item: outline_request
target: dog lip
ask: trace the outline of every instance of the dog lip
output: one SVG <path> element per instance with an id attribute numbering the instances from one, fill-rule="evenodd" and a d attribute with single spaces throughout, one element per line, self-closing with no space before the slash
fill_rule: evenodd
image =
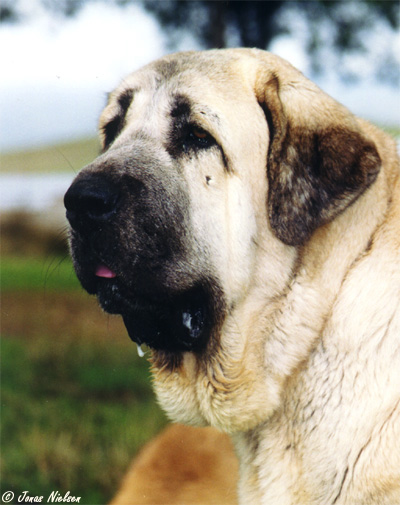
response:
<path id="1" fill-rule="evenodd" d="M 168 310 L 161 314 L 157 310 L 141 307 L 129 312 L 122 313 L 124 324 L 131 340 L 139 345 L 144 344 L 156 350 L 160 350 L 176 352 L 189 351 L 200 351 L 205 345 L 208 339 L 207 308 L 203 306 L 182 307 L 178 306 L 174 307 L 169 307 Z"/>
<path id="2" fill-rule="evenodd" d="M 121 315 L 130 338 L 139 345 L 143 343 L 154 349 L 176 352 L 187 351 L 201 352 L 207 345 L 213 321 L 212 296 L 210 290 L 209 283 L 204 280 L 183 291 L 173 292 L 165 287 L 160 289 L 156 286 L 150 287 L 135 277 L 135 282 L 121 273 L 121 269 L 99 258 L 90 257 L 86 259 L 86 268 L 81 269 L 80 278 L 82 285 L 90 294 L 95 294 L 103 310 L 108 313 Z"/>
<path id="3" fill-rule="evenodd" d="M 193 288 L 187 292 L 172 296 L 168 296 L 156 299 L 147 297 L 142 294 L 132 292 L 129 288 L 123 286 L 118 279 L 99 278 L 97 286 L 97 296 L 101 306 L 107 312 L 121 315 L 129 337 L 138 344 L 145 344 L 154 349 L 174 351 L 199 351 L 207 344 L 211 322 L 210 301 L 204 289 L 200 287 Z"/>

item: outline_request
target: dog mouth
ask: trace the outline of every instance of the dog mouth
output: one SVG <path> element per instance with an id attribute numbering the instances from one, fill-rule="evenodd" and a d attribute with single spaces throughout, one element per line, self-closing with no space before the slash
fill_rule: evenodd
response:
<path id="1" fill-rule="evenodd" d="M 99 264 L 96 268 L 91 290 L 92 294 L 96 295 L 102 308 L 107 312 L 121 315 L 130 338 L 139 345 L 144 344 L 155 350 L 159 350 L 176 352 L 183 351 L 201 351 L 207 343 L 211 327 L 211 311 L 210 296 L 205 283 L 199 283 L 181 293 L 167 293 L 151 296 L 138 293 L 124 283 L 123 279 L 112 270 L 103 264 Z"/>

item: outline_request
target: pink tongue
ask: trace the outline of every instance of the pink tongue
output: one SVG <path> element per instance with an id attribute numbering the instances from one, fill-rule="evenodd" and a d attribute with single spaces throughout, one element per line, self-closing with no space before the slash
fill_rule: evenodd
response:
<path id="1" fill-rule="evenodd" d="M 116 276 L 117 275 L 106 266 L 101 264 L 97 266 L 95 273 L 96 276 L 106 278 L 115 278 Z"/>

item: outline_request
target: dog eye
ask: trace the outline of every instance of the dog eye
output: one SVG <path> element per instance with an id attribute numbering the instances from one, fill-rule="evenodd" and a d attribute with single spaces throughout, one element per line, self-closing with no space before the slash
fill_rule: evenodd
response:
<path id="1" fill-rule="evenodd" d="M 197 128 L 193 128 L 192 133 L 191 131 L 192 136 L 200 140 L 203 140 L 207 138 L 208 134 L 203 130 Z"/>
<path id="2" fill-rule="evenodd" d="M 208 133 L 202 129 L 198 127 L 192 127 L 189 132 L 185 144 L 188 144 L 194 147 L 201 148 L 206 148 L 210 147 L 215 144 L 214 138 Z"/>

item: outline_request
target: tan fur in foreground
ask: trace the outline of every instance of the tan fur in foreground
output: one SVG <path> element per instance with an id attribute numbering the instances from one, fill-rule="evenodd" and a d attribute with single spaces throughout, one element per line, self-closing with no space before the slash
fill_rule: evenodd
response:
<path id="1" fill-rule="evenodd" d="M 110 505 L 235 505 L 237 501 L 237 492 L 238 464 L 229 437 L 212 428 L 197 428 L 180 425 L 171 425 L 150 443 L 146 445 L 134 462 L 124 479 L 121 487 Z"/>

